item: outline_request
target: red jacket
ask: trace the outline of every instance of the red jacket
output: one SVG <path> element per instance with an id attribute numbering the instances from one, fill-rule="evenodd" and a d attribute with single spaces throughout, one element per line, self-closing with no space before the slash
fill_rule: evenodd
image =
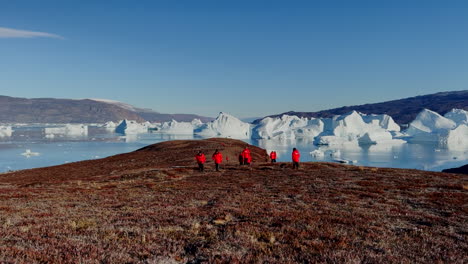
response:
<path id="1" fill-rule="evenodd" d="M 270 154 L 270 159 L 272 159 L 272 160 L 277 158 L 277 156 L 276 152 L 272 151 Z"/>
<path id="2" fill-rule="evenodd" d="M 300 154 L 298 150 L 294 150 L 292 153 L 292 161 L 295 162 L 299 162 L 300 160 Z"/>
<path id="3" fill-rule="evenodd" d="M 213 161 L 218 164 L 220 164 L 222 162 L 223 158 L 221 153 L 219 151 L 218 153 L 214 153 L 212 157 Z"/>
<path id="4" fill-rule="evenodd" d="M 199 155 L 198 153 L 195 157 L 195 158 L 198 164 L 199 163 L 204 164 L 206 162 L 206 158 L 204 154 L 203 153 Z"/>
<path id="5" fill-rule="evenodd" d="M 242 155 L 244 159 L 249 159 L 250 161 L 251 157 L 250 150 L 246 148 L 246 150 L 245 148 L 242 152 Z"/>

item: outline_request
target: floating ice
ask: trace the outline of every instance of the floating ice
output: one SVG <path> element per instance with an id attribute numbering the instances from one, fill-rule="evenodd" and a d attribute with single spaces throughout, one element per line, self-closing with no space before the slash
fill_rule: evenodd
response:
<path id="1" fill-rule="evenodd" d="M 41 154 L 37 152 L 31 152 L 31 150 L 29 149 L 25 149 L 27 150 L 23 153 L 20 154 L 28 158 L 32 156 L 37 156 Z"/>
<path id="2" fill-rule="evenodd" d="M 468 126 L 462 123 L 463 122 L 462 118 L 458 118 L 464 114 L 460 111 L 455 111 L 449 112 L 448 116 L 460 122 L 462 124 L 457 125 L 456 121 L 447 118 L 425 108 L 422 112 L 420 112 L 414 121 L 410 123 L 409 127 L 405 132 L 408 137 L 408 141 L 412 143 L 425 143 L 430 142 L 439 144 L 439 145 L 454 149 L 464 149 L 468 148 Z"/>
<path id="3" fill-rule="evenodd" d="M 0 138 L 3 137 L 11 137 L 13 131 L 11 126 L 0 126 Z"/>
<path id="4" fill-rule="evenodd" d="M 47 135 L 52 135 L 50 134 L 56 135 L 56 134 L 72 136 L 84 136 L 88 134 L 88 126 L 81 124 L 66 124 L 66 125 L 59 127 L 55 127 L 45 128 L 44 131 L 46 135 L 46 137 L 50 138 L 51 137 Z"/>
<path id="5" fill-rule="evenodd" d="M 141 124 L 136 121 L 132 120 L 122 120 L 119 125 L 115 128 L 115 132 L 117 133 L 124 134 L 132 134 L 147 133 L 149 128 L 147 124 Z"/>
<path id="6" fill-rule="evenodd" d="M 452 110 L 444 115 L 444 117 L 453 121 L 458 125 L 459 125 L 463 124 L 468 125 L 468 111 L 466 111 L 462 109 L 452 109 Z"/>
<path id="7" fill-rule="evenodd" d="M 173 120 L 169 122 L 165 122 L 159 127 L 158 127 L 156 131 L 161 133 L 172 134 L 190 134 L 190 135 L 194 133 L 194 124 L 191 122 L 178 122 L 174 120 Z M 198 124 L 197 120 L 196 122 L 195 120 L 195 124 Z"/>
<path id="8" fill-rule="evenodd" d="M 316 158 L 321 158 L 325 156 L 325 153 L 322 151 L 318 149 L 312 151 L 311 150 L 310 155 Z"/>
<path id="9" fill-rule="evenodd" d="M 215 120 L 202 125 L 199 128 L 195 129 L 195 134 L 208 137 L 213 137 L 217 136 L 224 137 L 228 137 L 240 139 L 246 139 L 250 138 L 251 134 L 251 128 L 250 124 L 243 122 L 237 118 L 233 116 L 226 113 L 221 112 Z"/>
<path id="10" fill-rule="evenodd" d="M 365 115 L 354 111 L 345 115 L 337 116 L 330 119 L 322 119 L 324 126 L 323 132 L 315 138 L 315 144 L 320 145 L 348 145 L 367 144 L 378 144 L 401 143 L 404 141 L 400 140 L 394 140 L 392 133 L 388 130 L 393 130 L 396 134 L 400 128 L 389 115 Z"/>

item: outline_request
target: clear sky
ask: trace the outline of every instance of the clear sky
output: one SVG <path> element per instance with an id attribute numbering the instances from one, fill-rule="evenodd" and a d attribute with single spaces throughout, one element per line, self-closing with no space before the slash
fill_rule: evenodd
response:
<path id="1" fill-rule="evenodd" d="M 120 101 L 166 113 L 192 113 L 215 117 L 221 110 L 239 117 L 261 116 L 289 111 L 314 111 L 347 105 L 371 103 L 444 91 L 466 90 L 468 82 L 468 1 L 394 0 L 344 1 L 278 1 L 206 0 L 178 1 L 96 1 L 0 0 L 0 95 L 31 98 L 42 97 L 67 98 L 106 98 Z"/>

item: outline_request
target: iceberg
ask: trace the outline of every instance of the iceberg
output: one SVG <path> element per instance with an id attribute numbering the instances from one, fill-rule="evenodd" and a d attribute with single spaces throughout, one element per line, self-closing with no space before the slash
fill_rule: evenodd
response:
<path id="1" fill-rule="evenodd" d="M 65 126 L 44 128 L 44 132 L 45 132 L 47 138 L 51 138 L 50 134 L 51 135 L 56 135 L 56 134 L 72 136 L 86 136 L 88 133 L 88 127 L 87 125 L 79 124 L 66 124 Z"/>
<path id="2" fill-rule="evenodd" d="M 11 137 L 13 132 L 12 127 L 10 126 L 0 126 L 0 138 L 3 137 Z"/>
<path id="3" fill-rule="evenodd" d="M 194 133 L 201 136 L 212 137 L 218 136 L 223 137 L 227 137 L 241 139 L 246 139 L 250 138 L 251 134 L 251 125 L 242 121 L 235 117 L 226 113 L 221 112 L 215 120 L 202 125 L 195 129 Z"/>
<path id="4" fill-rule="evenodd" d="M 452 130 L 448 131 L 447 135 L 446 144 L 448 148 L 453 149 L 468 149 L 468 125 L 462 124 Z"/>
<path id="5" fill-rule="evenodd" d="M 20 154 L 28 158 L 32 156 L 37 156 L 41 154 L 37 152 L 31 152 L 31 150 L 29 149 L 25 149 L 27 150 L 23 153 Z"/>
<path id="6" fill-rule="evenodd" d="M 141 124 L 136 121 L 132 120 L 123 120 L 116 126 L 115 131 L 116 133 L 125 134 L 132 134 L 147 133 L 148 131 L 148 124 Z"/>
<path id="7" fill-rule="evenodd" d="M 435 133 L 442 132 L 456 128 L 456 124 L 454 121 L 444 117 L 433 111 L 424 108 L 410 124 L 407 130 L 406 129 L 406 134 L 411 135 L 415 135 L 421 133 Z"/>
<path id="8" fill-rule="evenodd" d="M 193 121 L 191 122 L 178 122 L 175 120 L 173 120 L 169 122 L 164 122 L 162 125 L 157 128 L 156 132 L 160 133 L 173 134 L 188 134 L 192 135 L 194 132 L 194 125 Z M 199 123 L 195 121 L 195 125 Z"/>
<path id="9" fill-rule="evenodd" d="M 262 119 L 258 125 L 253 128 L 252 133 L 252 138 L 257 139 L 276 139 L 283 140 L 287 139 L 308 138 L 312 139 L 323 131 L 324 126 L 323 122 L 319 119 L 313 118 L 309 120 L 306 118 L 300 118 L 296 116 L 282 115 L 281 117 L 273 118 L 269 117 Z"/>
<path id="10" fill-rule="evenodd" d="M 427 109 L 420 112 L 414 121 L 410 123 L 409 127 L 404 133 L 408 136 L 408 142 L 415 143 L 435 143 L 442 146 L 446 146 L 447 148 L 464 149 L 468 147 L 468 126 L 463 123 L 463 117 L 462 119 L 463 112 L 453 110 L 446 115 L 450 117 L 454 119 L 454 120 L 442 116 L 437 113 Z M 458 121 L 460 124 L 456 125 Z"/>
<path id="11" fill-rule="evenodd" d="M 400 128 L 389 115 L 367 115 L 361 114 L 355 111 L 353 111 L 345 115 L 337 116 L 332 118 L 322 119 L 324 126 L 323 132 L 316 137 L 314 143 L 317 145 L 347 145 L 370 144 L 376 144 L 403 143 L 403 141 L 395 139 L 390 131 L 397 133 L 400 129 Z"/>
<path id="12" fill-rule="evenodd" d="M 452 109 L 451 111 L 446 113 L 444 116 L 444 117 L 453 121 L 457 124 L 455 125 L 459 125 L 463 124 L 468 125 L 468 111 L 466 111 L 462 109 Z"/>
<path id="13" fill-rule="evenodd" d="M 382 128 L 388 131 L 392 131 L 399 132 L 401 129 L 399 125 L 395 122 L 391 116 L 385 114 L 379 115 L 372 114 L 370 115 L 361 114 L 361 115 L 363 119 L 367 124 L 377 126 Z"/>
<path id="14" fill-rule="evenodd" d="M 111 129 L 115 129 L 117 126 L 117 124 L 112 121 L 110 121 L 106 122 L 103 126 L 104 128 Z"/>

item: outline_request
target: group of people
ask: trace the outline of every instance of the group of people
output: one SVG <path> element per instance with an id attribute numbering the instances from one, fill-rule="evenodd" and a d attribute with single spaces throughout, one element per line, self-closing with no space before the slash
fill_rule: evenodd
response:
<path id="1" fill-rule="evenodd" d="M 239 161 L 240 165 L 249 165 L 252 161 L 252 157 L 249 149 L 246 146 L 243 151 L 239 155 Z M 195 158 L 199 167 L 199 171 L 204 172 L 204 165 L 206 161 L 206 156 L 201 150 L 196 154 Z M 220 151 L 216 149 L 212 156 L 212 160 L 214 161 L 216 171 L 219 171 L 220 165 L 223 161 L 223 157 Z M 292 157 L 293 169 L 298 169 L 300 160 L 300 152 L 295 148 L 293 148 Z M 270 151 L 270 158 L 272 163 L 276 163 L 277 156 L 276 151 Z M 225 158 L 228 160 L 228 157 Z"/>

